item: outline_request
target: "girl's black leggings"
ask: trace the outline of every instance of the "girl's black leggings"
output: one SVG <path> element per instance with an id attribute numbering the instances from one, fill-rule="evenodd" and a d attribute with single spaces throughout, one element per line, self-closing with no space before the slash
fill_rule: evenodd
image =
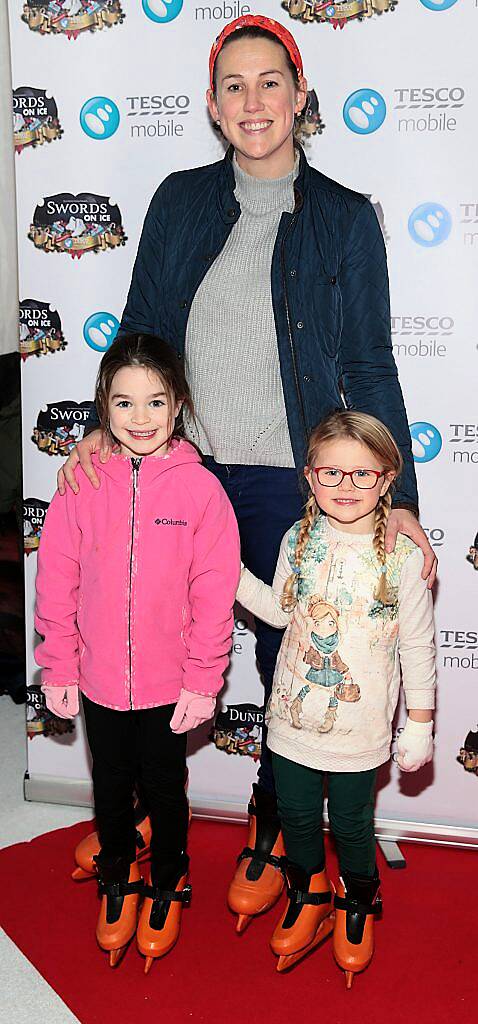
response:
<path id="1" fill-rule="evenodd" d="M 113 710 L 94 703 L 82 695 L 87 737 L 93 760 L 92 769 L 95 809 L 102 854 L 105 859 L 123 857 L 132 862 L 136 855 L 136 832 L 133 807 L 133 791 L 138 780 L 146 799 L 152 827 L 151 859 L 154 876 L 156 866 L 175 863 L 186 848 L 188 823 L 188 804 L 184 788 L 186 763 L 186 733 L 175 735 L 169 727 L 175 704 L 141 710 L 123 711 Z"/>
<path id="2" fill-rule="evenodd" d="M 373 877 L 376 865 L 376 847 L 374 833 L 374 814 L 376 769 L 359 772 L 324 772 L 298 764 L 272 752 L 272 759 L 277 795 L 279 812 L 287 857 L 307 871 L 322 870 L 325 864 L 325 856 L 322 825 L 325 775 L 328 783 L 328 814 L 330 826 L 336 841 L 340 870 L 366 877 Z"/>

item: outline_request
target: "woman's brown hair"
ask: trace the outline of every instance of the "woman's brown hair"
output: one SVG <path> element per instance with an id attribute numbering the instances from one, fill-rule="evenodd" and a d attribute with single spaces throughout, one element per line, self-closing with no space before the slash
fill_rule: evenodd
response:
<path id="1" fill-rule="evenodd" d="M 174 422 L 171 437 L 179 438 L 184 436 L 183 411 L 185 406 L 191 416 L 194 416 L 194 408 L 189 388 L 181 361 L 170 345 L 156 335 L 130 334 L 116 339 L 101 360 L 96 381 L 95 402 L 101 429 L 110 436 L 108 402 L 112 383 L 115 375 L 120 369 L 130 366 L 139 366 L 158 374 L 165 386 L 171 413 L 176 403 L 181 402 L 182 406 Z"/>
<path id="2" fill-rule="evenodd" d="M 400 451 L 391 433 L 383 423 L 369 414 L 348 410 L 341 410 L 328 415 L 311 433 L 307 454 L 307 464 L 311 469 L 316 462 L 320 446 L 326 442 L 342 438 L 355 440 L 366 446 L 382 465 L 384 473 L 394 472 L 394 480 L 402 473 L 403 463 Z M 385 533 L 392 504 L 393 481 L 385 494 L 379 498 L 375 512 L 373 545 L 380 567 L 379 575 L 374 595 L 375 599 L 385 605 L 394 604 L 394 598 L 389 590 L 386 573 Z M 312 492 L 306 504 L 304 515 L 300 523 L 295 550 L 295 567 L 285 583 L 282 598 L 282 605 L 285 611 L 291 611 L 297 603 L 296 588 L 297 576 L 312 528 L 320 512 L 315 496 Z"/>

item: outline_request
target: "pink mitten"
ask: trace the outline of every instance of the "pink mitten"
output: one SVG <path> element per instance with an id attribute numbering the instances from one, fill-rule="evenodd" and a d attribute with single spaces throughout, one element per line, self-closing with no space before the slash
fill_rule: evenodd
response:
<path id="1" fill-rule="evenodd" d="M 174 712 L 170 724 L 171 730 L 177 734 L 185 732 L 198 726 L 209 719 L 213 716 L 216 704 L 215 697 L 199 694 L 182 689 Z"/>
<path id="2" fill-rule="evenodd" d="M 74 684 L 63 686 L 41 686 L 44 693 L 47 707 L 56 717 L 67 719 L 74 718 L 79 712 L 79 705 L 78 686 Z"/>

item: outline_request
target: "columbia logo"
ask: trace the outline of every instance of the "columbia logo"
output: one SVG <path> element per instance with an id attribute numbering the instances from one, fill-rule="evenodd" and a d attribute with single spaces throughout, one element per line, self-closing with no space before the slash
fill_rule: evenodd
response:
<path id="1" fill-rule="evenodd" d="M 181 526 L 185 527 L 189 524 L 184 520 L 176 520 L 169 518 L 158 518 L 154 520 L 156 525 Z"/>

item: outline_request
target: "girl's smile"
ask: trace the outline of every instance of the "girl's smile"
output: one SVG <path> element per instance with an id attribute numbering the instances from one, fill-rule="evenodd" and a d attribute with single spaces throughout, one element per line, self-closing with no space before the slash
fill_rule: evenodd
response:
<path id="1" fill-rule="evenodd" d="M 159 374 L 143 366 L 131 365 L 123 367 L 117 371 L 112 380 L 108 402 L 110 431 L 114 438 L 119 442 L 121 453 L 128 456 L 140 457 L 150 455 L 160 456 L 166 453 L 176 417 L 181 403 L 177 403 L 174 409 L 171 397 L 165 384 Z"/>

